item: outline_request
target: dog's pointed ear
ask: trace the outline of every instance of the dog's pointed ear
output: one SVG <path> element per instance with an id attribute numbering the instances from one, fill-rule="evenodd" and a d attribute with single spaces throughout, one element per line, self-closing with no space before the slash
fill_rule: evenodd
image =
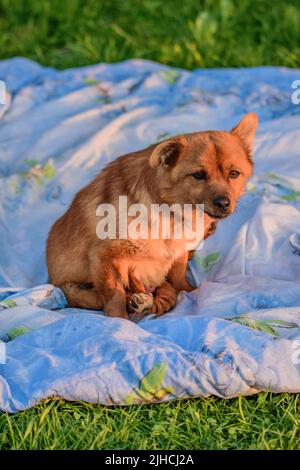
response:
<path id="1" fill-rule="evenodd" d="M 238 136 L 241 140 L 245 148 L 250 155 L 252 154 L 254 139 L 258 125 L 258 117 L 256 113 L 247 113 L 242 119 L 231 131 L 231 133 Z"/>
<path id="2" fill-rule="evenodd" d="M 150 156 L 149 163 L 152 168 L 157 168 L 161 165 L 168 167 L 171 167 L 175 165 L 180 155 L 181 154 L 186 143 L 184 136 L 175 137 L 160 143 L 156 146 Z"/>

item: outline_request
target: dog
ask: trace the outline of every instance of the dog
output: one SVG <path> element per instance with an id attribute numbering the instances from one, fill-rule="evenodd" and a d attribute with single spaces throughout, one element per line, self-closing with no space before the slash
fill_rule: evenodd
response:
<path id="1" fill-rule="evenodd" d="M 171 236 L 170 239 L 132 238 L 100 239 L 95 231 L 98 223 L 97 208 L 102 204 L 109 204 L 117 208 L 120 194 L 127 197 L 128 205 L 141 204 L 148 208 L 153 204 L 179 204 L 204 205 L 204 237 L 211 235 L 221 220 L 229 216 L 235 209 L 238 201 L 253 170 L 252 153 L 254 139 L 258 124 L 256 113 L 247 113 L 232 131 L 204 131 L 175 136 L 150 146 L 143 150 L 121 156 L 107 165 L 92 182 L 78 192 L 66 213 L 53 224 L 48 237 L 46 251 L 47 263 L 50 282 L 62 289 L 70 306 L 104 311 L 108 316 L 129 319 L 129 315 L 141 311 L 162 315 L 176 304 L 178 293 L 183 290 L 188 291 L 193 289 L 186 279 L 187 264 L 190 254 L 184 239 L 178 240 Z"/>

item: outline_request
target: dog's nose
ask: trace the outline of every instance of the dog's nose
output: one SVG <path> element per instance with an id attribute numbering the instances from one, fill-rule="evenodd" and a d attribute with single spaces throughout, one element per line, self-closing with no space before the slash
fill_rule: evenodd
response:
<path id="1" fill-rule="evenodd" d="M 217 196 L 217 197 L 213 199 L 213 203 L 215 207 L 216 207 L 222 212 L 227 212 L 230 206 L 230 199 L 227 195 L 223 195 L 221 196 Z"/>

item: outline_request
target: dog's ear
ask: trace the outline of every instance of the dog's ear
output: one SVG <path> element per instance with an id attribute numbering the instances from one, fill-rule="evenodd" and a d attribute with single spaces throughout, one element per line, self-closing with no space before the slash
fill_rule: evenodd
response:
<path id="1" fill-rule="evenodd" d="M 250 155 L 252 154 L 254 139 L 258 124 L 258 117 L 256 113 L 247 113 L 242 119 L 238 124 L 238 125 L 231 130 L 231 133 L 238 136 L 241 140 L 243 144 L 247 151 Z"/>
<path id="2" fill-rule="evenodd" d="M 167 167 L 171 167 L 175 165 L 180 155 L 183 150 L 185 143 L 185 138 L 182 136 L 176 137 L 160 143 L 156 146 L 150 156 L 149 163 L 152 168 L 156 168 L 162 165 Z"/>

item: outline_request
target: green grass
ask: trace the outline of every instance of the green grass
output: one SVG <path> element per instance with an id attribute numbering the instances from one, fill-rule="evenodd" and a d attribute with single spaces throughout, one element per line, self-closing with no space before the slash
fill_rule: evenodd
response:
<path id="1" fill-rule="evenodd" d="M 124 0 L 24 0 L 20 1 L 0 0 L 0 60 L 17 55 L 27 57 L 49 66 L 64 68 L 100 62 L 113 62 L 135 57 L 155 60 L 169 65 L 191 69 L 198 67 L 234 67 L 264 65 L 300 66 L 300 0 L 289 1 L 251 0 L 146 0 L 142 1 Z M 300 427 L 298 395 L 262 393 L 255 397 L 225 400 L 215 398 L 187 400 L 164 404 L 118 408 L 91 405 L 82 403 L 69 403 L 62 400 L 49 400 L 28 411 L 14 415 L 0 414 L 0 448 L 5 449 L 259 449 L 300 449 Z"/>
<path id="2" fill-rule="evenodd" d="M 29 57 L 44 64 L 62 68 L 100 62 L 113 62 L 135 57 L 149 59 L 184 68 L 207 67 L 233 67 L 263 65 L 284 65 L 292 67 L 300 67 L 300 7 L 299 0 L 255 0 L 73 0 L 24 0 L 20 1 L 0 0 L 0 59 L 17 55 Z"/>
<path id="3" fill-rule="evenodd" d="M 215 398 L 185 400 L 157 405 L 151 405 L 124 407 L 111 407 L 95 406 L 83 403 L 68 403 L 61 400 L 46 401 L 33 409 L 11 416 L 3 413 L 0 418 L 0 448 L 5 449 L 147 449 L 151 450 L 172 449 L 300 449 L 300 405 L 298 395 L 260 393 L 258 396 L 231 400 L 222 400 Z"/>

